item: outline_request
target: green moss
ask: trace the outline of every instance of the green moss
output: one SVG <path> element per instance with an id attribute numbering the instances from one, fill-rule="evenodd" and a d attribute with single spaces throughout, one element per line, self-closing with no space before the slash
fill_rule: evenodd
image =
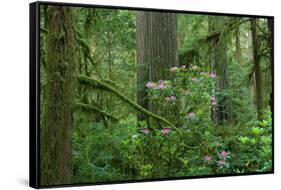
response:
<path id="1" fill-rule="evenodd" d="M 107 117 L 108 118 L 113 120 L 116 121 L 119 119 L 113 115 L 106 112 L 94 106 L 86 104 L 80 103 L 76 103 L 76 107 L 91 111 L 97 112 Z"/>
<path id="2" fill-rule="evenodd" d="M 82 84 L 84 84 L 92 86 L 94 88 L 96 88 L 108 91 L 115 94 L 115 95 L 128 104 L 132 107 L 137 111 L 140 112 L 145 115 L 163 123 L 172 128 L 176 130 L 177 130 L 176 126 L 167 120 L 165 118 L 153 113 L 146 109 L 141 106 L 134 101 L 127 97 L 122 93 L 110 85 L 106 83 L 96 79 L 81 75 L 78 76 L 78 81 Z"/>
<path id="3" fill-rule="evenodd" d="M 41 161 L 40 165 L 41 169 L 40 178 L 41 185 L 47 185 L 66 184 L 71 183 L 72 165 L 71 131 L 74 125 L 73 120 L 75 93 L 75 82 L 76 48 L 76 36 L 74 28 L 75 23 L 71 9 L 57 6 L 48 6 L 48 28 L 46 62 L 46 100 L 44 124 L 40 131 L 41 137 L 40 141 L 41 145 L 40 159 Z"/>

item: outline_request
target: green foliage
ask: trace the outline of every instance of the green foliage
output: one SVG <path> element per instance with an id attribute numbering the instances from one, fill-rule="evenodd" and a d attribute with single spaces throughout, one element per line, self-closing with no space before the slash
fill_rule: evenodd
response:
<path id="1" fill-rule="evenodd" d="M 155 104 L 163 105 L 169 109 L 176 105 L 178 109 L 178 116 L 174 116 L 172 112 L 170 116 L 171 121 L 177 122 L 179 126 L 188 127 L 194 125 L 199 125 L 205 120 L 205 122 L 210 122 L 211 108 L 213 104 L 217 104 L 216 97 L 212 91 L 215 85 L 215 73 L 210 73 L 204 72 L 197 66 L 192 66 L 189 70 L 184 64 L 181 68 L 173 67 L 170 71 L 173 75 L 173 80 L 168 80 L 155 82 L 151 82 L 151 81 L 146 84 L 148 88 L 148 98 Z"/>
<path id="2" fill-rule="evenodd" d="M 212 175 L 212 174 L 235 173 L 259 171 L 267 171 L 271 170 L 271 114 L 268 110 L 264 112 L 265 118 L 263 121 L 252 120 L 243 125 L 241 123 L 235 124 L 229 123 L 219 126 L 213 124 L 211 116 L 211 110 L 218 106 L 216 97 L 213 90 L 216 79 L 215 73 L 208 73 L 196 66 L 189 68 L 183 66 L 180 68 L 170 68 L 174 79 L 155 82 L 150 81 L 146 84 L 148 93 L 149 100 L 156 104 L 160 104 L 165 107 L 176 105 L 179 110 L 179 116 L 170 116 L 170 120 L 179 120 L 176 130 L 172 128 L 164 128 L 160 129 L 156 126 L 148 126 L 147 121 L 140 121 L 138 131 L 135 127 L 136 122 L 134 117 L 130 117 L 130 120 L 124 121 L 114 126 L 114 128 L 107 129 L 101 124 L 93 123 L 89 122 L 87 127 L 86 138 L 78 137 L 73 139 L 83 139 L 83 142 L 77 141 L 77 149 L 80 145 L 82 149 L 78 150 L 79 154 L 75 156 L 77 170 L 75 174 L 77 181 L 85 180 L 85 182 L 93 180 L 95 181 L 118 180 L 125 178 L 130 179 L 162 178 L 176 176 Z"/>
<path id="3" fill-rule="evenodd" d="M 106 129 L 103 124 L 99 123 L 95 123 L 89 122 L 88 118 L 79 113 L 76 116 L 76 126 L 80 126 L 73 131 L 72 139 L 73 143 L 73 149 L 74 181 L 77 182 L 105 181 L 121 180 L 125 178 L 131 179 L 129 174 L 133 170 L 129 165 L 130 158 L 129 149 L 132 149 L 134 147 L 128 147 L 129 140 L 136 131 L 132 124 L 130 128 L 128 125 L 120 124 L 113 129 Z M 129 171 L 128 175 L 123 171 Z M 125 152 L 129 153 L 126 155 L 122 154 Z"/>
<path id="4" fill-rule="evenodd" d="M 262 122 L 257 120 L 255 83 L 251 44 L 249 22 L 238 25 L 239 29 L 242 63 L 238 63 L 237 55 L 236 36 L 233 25 L 234 18 L 221 17 L 227 23 L 218 30 L 210 32 L 210 17 L 206 15 L 182 14 L 177 15 L 178 27 L 177 31 L 178 39 L 179 65 L 166 71 L 168 76 L 167 80 L 147 81 L 146 87 L 137 89 L 136 69 L 143 70 L 144 79 L 148 71 L 145 64 L 136 65 L 137 54 L 142 52 L 136 52 L 136 15 L 134 11 L 97 8 L 75 8 L 78 62 L 76 66 L 77 70 L 77 89 L 70 89 L 75 92 L 76 104 L 73 121 L 74 126 L 71 132 L 72 152 L 72 183 L 85 183 L 124 180 L 129 180 L 208 175 L 272 171 L 272 118 L 269 106 L 271 87 L 271 81 L 268 33 L 265 19 L 260 19 L 258 34 L 260 38 L 261 64 L 263 83 L 264 106 Z M 46 106 L 46 93 L 47 75 L 46 71 L 48 34 L 47 21 L 47 8 L 42 6 L 40 10 L 40 102 L 40 126 L 44 129 Z M 226 47 L 225 52 L 229 87 L 223 90 L 219 90 L 220 83 L 223 73 L 213 73 L 216 69 L 212 60 L 211 50 L 219 48 L 220 43 L 210 43 L 208 42 L 225 40 Z M 232 108 L 229 119 L 218 123 L 213 116 L 225 104 Z M 137 91 L 144 89 L 148 106 L 138 105 Z M 145 120 L 138 119 L 138 114 L 144 116 Z M 162 107 L 157 112 L 152 108 Z M 243 21 L 248 18 L 239 18 L 238 21 Z M 220 60 L 219 55 L 215 60 Z"/>
<path id="5" fill-rule="evenodd" d="M 243 69 L 236 63 L 229 66 L 230 76 L 230 90 L 221 92 L 215 91 L 217 78 L 216 73 L 211 73 L 196 64 L 199 59 L 191 64 L 185 64 L 180 67 L 174 67 L 169 71 L 173 77 L 169 80 L 150 81 L 146 84 L 149 101 L 155 106 L 161 105 L 164 110 L 171 110 L 166 119 L 177 125 L 177 131 L 173 128 L 159 128 L 156 123 L 149 123 L 145 121 L 138 121 L 139 130 L 135 128 L 135 117 L 129 116 L 130 120 L 121 121 L 112 128 L 106 128 L 100 123 L 90 122 L 86 124 L 96 129 L 89 128 L 86 137 L 81 142 L 77 141 L 77 154 L 75 158 L 75 170 L 74 174 L 76 181 L 97 181 L 133 179 L 161 178 L 179 176 L 186 176 L 207 175 L 227 173 L 239 173 L 271 170 L 271 118 L 269 110 L 265 112 L 266 118 L 261 122 L 254 119 L 255 111 L 251 96 L 248 96 L 249 83 L 245 82 L 251 67 Z M 230 98 L 233 110 L 231 120 L 218 127 L 212 120 L 212 113 L 219 105 L 220 100 L 226 97 Z M 202 20 L 197 23 L 198 28 L 189 25 L 194 30 L 201 31 L 206 23 Z M 188 45 L 196 42 L 197 35 L 192 42 L 185 41 Z M 200 17 L 192 17 L 194 23 Z M 117 86 L 122 89 L 122 84 Z M 198 65 L 205 65 L 200 62 Z M 180 18 L 182 23 L 184 18 Z M 77 140 L 82 138 L 77 136 Z M 184 26 L 183 22 L 180 27 Z"/>

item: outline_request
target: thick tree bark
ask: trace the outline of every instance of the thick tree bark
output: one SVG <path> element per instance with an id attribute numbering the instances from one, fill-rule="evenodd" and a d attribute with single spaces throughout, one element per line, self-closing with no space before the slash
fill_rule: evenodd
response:
<path id="1" fill-rule="evenodd" d="M 147 97 L 145 84 L 149 81 L 155 81 L 169 79 L 169 69 L 174 66 L 178 66 L 177 39 L 177 21 L 176 14 L 173 13 L 147 12 L 138 11 L 136 14 L 137 40 L 137 102 L 142 106 L 150 109 L 154 112 L 159 112 L 162 108 L 156 108 L 148 102 Z M 138 115 L 138 120 L 144 120 L 143 116 Z"/>
<path id="2" fill-rule="evenodd" d="M 93 37 L 93 27 L 95 24 L 96 19 L 95 21 L 95 19 L 96 9 L 92 8 L 88 8 L 87 12 L 87 16 L 84 24 L 84 33 L 87 39 L 89 39 Z"/>
<path id="3" fill-rule="evenodd" d="M 269 39 L 270 53 L 272 53 L 271 50 L 272 52 L 272 47 L 273 33 L 273 19 L 272 18 L 268 18 L 267 21 L 268 30 L 269 34 Z"/>
<path id="4" fill-rule="evenodd" d="M 230 101 L 229 97 L 223 95 L 222 92 L 223 92 L 229 89 L 228 65 L 227 52 L 227 40 L 224 32 L 220 32 L 219 36 L 210 40 L 209 53 L 209 59 L 210 63 L 211 71 L 216 73 L 217 77 L 217 81 L 216 88 L 217 89 L 216 94 L 218 94 L 218 101 L 217 105 L 214 109 L 212 115 L 213 119 L 216 123 L 220 123 L 222 121 L 227 120 L 227 121 L 231 119 L 231 108 Z M 224 25 L 226 24 L 225 17 L 211 16 L 209 18 L 209 30 L 210 34 L 220 31 L 224 31 Z"/>
<path id="5" fill-rule="evenodd" d="M 41 151 L 40 155 L 41 165 L 41 185 L 69 184 L 71 181 L 72 170 L 71 163 L 72 158 L 71 139 L 71 130 L 73 126 L 73 114 L 75 99 L 75 89 L 76 39 L 76 35 L 74 25 L 74 20 L 73 13 L 71 8 L 56 6 L 48 6 L 48 26 L 47 57 L 47 67 L 46 74 L 47 78 L 46 91 L 46 103 L 45 124 L 41 129 Z"/>
<path id="6" fill-rule="evenodd" d="M 236 25 L 235 29 L 236 45 L 236 54 L 237 60 L 240 65 L 243 65 L 243 62 L 241 49 L 240 36 L 239 20 L 240 19 L 236 18 Z"/>
<path id="7" fill-rule="evenodd" d="M 262 79 L 260 62 L 259 49 L 259 41 L 257 31 L 257 22 L 255 18 L 252 18 L 251 21 L 252 40 L 253 52 L 253 57 L 255 77 L 256 96 L 257 115 L 258 119 L 258 120 L 262 120 L 263 101 L 262 90 Z"/>
<path id="8" fill-rule="evenodd" d="M 273 64 L 273 18 L 268 18 L 267 21 L 269 36 L 269 63 L 271 66 L 270 65 L 271 71 L 271 75 L 272 77 L 274 73 L 273 72 L 273 68 L 272 70 Z M 273 111 L 273 106 L 272 108 L 273 100 L 273 94 L 271 91 L 270 95 L 269 104 L 271 108 L 272 113 Z M 268 79 L 271 81 L 272 84 L 272 78 Z"/>
<path id="9" fill-rule="evenodd" d="M 252 32 L 250 29 L 248 32 L 248 38 L 247 42 L 248 46 L 248 59 L 249 63 L 253 63 L 254 62 L 253 59 L 253 49 L 252 44 L 253 46 L 252 39 Z M 250 89 L 251 88 L 250 94 L 251 98 L 253 104 L 255 105 L 255 88 L 256 90 L 255 86 L 255 82 L 251 82 L 254 81 L 255 79 L 255 78 L 253 74 L 254 73 L 250 73 L 249 78 L 250 83 L 251 81 Z M 251 22 L 249 22 L 249 27 L 251 27 Z"/>

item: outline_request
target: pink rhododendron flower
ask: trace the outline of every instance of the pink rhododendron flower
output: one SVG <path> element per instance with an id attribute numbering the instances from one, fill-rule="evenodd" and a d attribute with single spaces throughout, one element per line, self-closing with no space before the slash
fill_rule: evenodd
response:
<path id="1" fill-rule="evenodd" d="M 210 72 L 209 77 L 213 79 L 216 78 L 216 74 L 215 73 L 211 73 Z"/>
<path id="2" fill-rule="evenodd" d="M 204 157 L 205 162 L 206 161 L 211 161 L 212 159 L 212 157 L 207 155 Z"/>
<path id="3" fill-rule="evenodd" d="M 149 88 L 153 88 L 157 85 L 154 83 L 149 81 L 149 82 L 146 83 L 146 87 Z"/>
<path id="4" fill-rule="evenodd" d="M 165 87 L 165 85 L 163 84 L 159 84 L 158 86 L 157 84 L 157 89 L 164 89 Z"/>
<path id="5" fill-rule="evenodd" d="M 150 133 L 150 130 L 147 128 L 146 128 L 142 130 L 143 133 L 148 134 Z"/>
<path id="6" fill-rule="evenodd" d="M 224 166 L 226 164 L 225 160 L 219 160 L 218 163 L 220 166 Z"/>
<path id="7" fill-rule="evenodd" d="M 216 104 L 217 106 L 217 101 L 215 96 L 211 96 L 210 100 L 211 98 L 211 105 L 215 106 Z"/>
<path id="8" fill-rule="evenodd" d="M 215 96 L 211 96 L 211 101 L 216 101 L 216 97 Z"/>
<path id="9" fill-rule="evenodd" d="M 169 70 L 172 72 L 175 72 L 177 69 L 177 67 L 173 67 Z"/>
<path id="10" fill-rule="evenodd" d="M 190 112 L 188 115 L 188 118 L 191 119 L 195 117 L 195 113 L 194 112 Z"/>
<path id="11" fill-rule="evenodd" d="M 181 68 L 181 69 L 185 69 L 186 67 L 186 65 L 182 65 Z"/>
<path id="12" fill-rule="evenodd" d="M 168 135 L 166 134 L 170 133 L 171 129 L 169 128 L 163 128 L 161 131 L 161 133 L 164 135 Z"/>
<path id="13" fill-rule="evenodd" d="M 159 80 L 158 84 L 156 88 L 159 89 L 164 89 L 165 87 L 164 81 L 163 80 Z"/>
<path id="14" fill-rule="evenodd" d="M 222 151 L 221 152 L 219 155 L 221 158 L 225 158 L 230 154 L 224 150 Z"/>
<path id="15" fill-rule="evenodd" d="M 192 81 L 197 81 L 199 79 L 195 77 L 194 78 L 193 76 Z"/>

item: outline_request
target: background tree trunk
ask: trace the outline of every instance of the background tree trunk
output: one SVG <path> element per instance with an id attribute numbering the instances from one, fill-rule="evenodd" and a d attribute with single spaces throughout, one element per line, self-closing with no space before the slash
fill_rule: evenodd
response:
<path id="1" fill-rule="evenodd" d="M 273 69 L 272 71 L 273 63 L 273 20 L 272 18 L 268 18 L 267 21 L 268 30 L 269 34 L 269 62 L 271 71 L 270 72 L 271 76 L 273 76 Z M 270 93 L 269 104 L 271 108 L 272 113 L 273 111 L 272 107 L 273 101 L 273 95 L 274 94 Z M 271 77 L 269 77 L 270 79 L 269 78 L 271 85 L 272 83 Z M 272 93 L 272 88 L 271 91 Z"/>
<path id="2" fill-rule="evenodd" d="M 47 67 L 46 74 L 47 78 L 46 91 L 46 114 L 45 125 L 41 129 L 41 185 L 70 184 L 71 180 L 72 169 L 71 164 L 72 155 L 71 142 L 71 130 L 73 126 L 73 113 L 75 98 L 75 87 L 76 37 L 74 25 L 73 9 L 65 7 L 55 6 L 48 6 L 48 22 L 47 59 Z"/>
<path id="3" fill-rule="evenodd" d="M 257 22 L 255 18 L 252 18 L 251 21 L 252 40 L 253 52 L 253 59 L 255 70 L 254 68 L 255 76 L 255 80 L 256 94 L 256 98 L 257 114 L 258 120 L 262 120 L 263 99 L 262 94 L 262 79 L 260 62 L 259 51 L 258 37 L 256 27 L 257 29 Z"/>
<path id="4" fill-rule="evenodd" d="M 209 33 L 211 34 L 215 32 L 221 31 L 221 33 L 218 37 L 214 37 L 210 40 L 209 53 L 209 59 L 211 67 L 211 71 L 216 73 L 217 77 L 216 92 L 218 95 L 218 103 L 216 107 L 213 111 L 213 120 L 218 123 L 224 120 L 230 120 L 231 113 L 230 98 L 222 93 L 229 89 L 228 65 L 227 52 L 227 39 L 224 33 L 224 27 L 226 23 L 225 18 L 226 17 L 211 16 L 209 18 Z"/>
<path id="5" fill-rule="evenodd" d="M 238 63 L 242 66 L 243 64 L 242 54 L 241 50 L 240 35 L 240 31 L 239 20 L 238 18 L 234 18 L 237 20 L 235 20 L 236 22 L 235 33 L 236 51 L 236 55 Z"/>
<path id="6" fill-rule="evenodd" d="M 178 66 L 177 37 L 177 23 L 176 14 L 172 13 L 146 12 L 138 11 L 136 17 L 136 26 L 137 30 L 136 34 L 137 38 L 137 102 L 144 107 L 149 109 L 158 114 L 160 111 L 164 111 L 148 102 L 147 97 L 145 84 L 149 81 L 155 81 L 169 79 L 169 69 L 173 66 Z M 138 120 L 144 120 L 143 116 L 138 115 Z"/>

